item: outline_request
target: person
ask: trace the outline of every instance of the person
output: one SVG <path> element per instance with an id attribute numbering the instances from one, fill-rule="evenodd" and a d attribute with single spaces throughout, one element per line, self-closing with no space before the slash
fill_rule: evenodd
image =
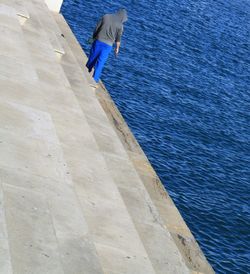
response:
<path id="1" fill-rule="evenodd" d="M 119 51 L 121 43 L 121 39 L 123 32 L 123 23 L 127 21 L 127 11 L 124 9 L 119 9 L 116 13 L 112 14 L 108 14 L 104 15 L 98 23 L 93 33 L 93 43 L 91 48 L 90 53 L 86 66 L 90 73 L 94 67 L 94 72 L 93 77 L 96 83 L 98 83 L 101 75 L 101 73 L 105 63 L 106 62 L 111 51 L 114 43 L 115 43 L 115 55 L 118 56 Z"/>

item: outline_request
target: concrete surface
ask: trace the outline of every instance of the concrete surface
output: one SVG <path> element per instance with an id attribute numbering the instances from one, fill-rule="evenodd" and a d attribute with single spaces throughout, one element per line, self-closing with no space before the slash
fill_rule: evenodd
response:
<path id="1" fill-rule="evenodd" d="M 0 274 L 16 273 L 20 274 L 33 273 L 97 274 L 106 273 L 110 274 L 185 273 L 214 273 L 175 206 L 113 102 L 104 86 L 95 91 L 90 85 L 93 81 L 85 69 L 86 57 L 61 14 L 51 12 L 46 4 L 57 4 L 57 1 L 30 0 L 0 0 L 0 29 L 1 33 L 0 54 L 0 188 Z"/>
<path id="2" fill-rule="evenodd" d="M 62 3 L 63 3 L 63 0 L 45 0 L 46 3 L 51 11 L 58 12 L 60 11 Z"/>

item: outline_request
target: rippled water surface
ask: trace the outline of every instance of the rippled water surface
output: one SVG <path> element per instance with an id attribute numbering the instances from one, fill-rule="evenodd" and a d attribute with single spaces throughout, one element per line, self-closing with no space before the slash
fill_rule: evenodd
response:
<path id="1" fill-rule="evenodd" d="M 129 20 L 126 24 L 122 48 L 118 60 L 111 56 L 105 69 L 102 78 L 124 117 L 150 160 L 202 248 L 217 273 L 250 273 L 249 263 L 250 259 L 249 247 L 250 217 L 249 139 L 250 81 L 250 48 L 249 44 L 250 2 L 246 0 L 146 0 L 115 1 L 99 0 L 64 0 L 62 11 L 67 20 L 84 49 L 89 52 L 87 41 L 99 17 L 105 13 L 112 12 L 121 6 L 128 8 Z"/>

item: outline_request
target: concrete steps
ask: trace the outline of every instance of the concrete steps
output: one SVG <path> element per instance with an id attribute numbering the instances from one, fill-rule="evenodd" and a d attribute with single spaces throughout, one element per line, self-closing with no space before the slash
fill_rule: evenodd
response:
<path id="1" fill-rule="evenodd" d="M 53 47 L 54 51 L 58 54 L 58 57 L 62 57 L 60 56 L 64 54 L 64 51 L 60 43 L 60 39 L 61 35 L 60 31 L 52 16 L 48 11 L 47 13 L 48 8 L 44 1 L 38 0 L 32 0 L 32 4 L 40 21 L 41 25 L 46 32 L 49 38 L 50 42 Z"/>
<path id="2" fill-rule="evenodd" d="M 65 146 L 64 155 L 69 165 L 72 169 L 71 172 L 75 185 L 76 191 L 79 196 L 87 215 L 88 223 L 91 229 L 96 247 L 104 268 L 109 273 L 117 273 L 123 268 L 123 273 L 154 273 L 150 262 L 129 215 L 118 190 L 112 179 L 107 171 L 107 167 L 98 147 L 94 148 L 93 144 L 90 145 L 91 141 L 95 140 L 94 136 L 88 140 L 88 148 L 84 139 L 75 140 L 76 144 L 72 147 L 72 142 L 65 141 Z M 93 91 L 85 81 L 80 70 L 77 76 L 77 67 L 72 68 L 69 64 L 73 62 L 65 55 L 62 59 L 63 66 L 68 74 L 69 82 L 74 85 L 76 93 L 76 97 L 84 96 L 83 106 L 80 102 L 84 114 L 86 115 L 106 118 Z M 110 213 L 104 219 L 105 211 Z M 131 247 L 130 241 L 134 241 L 134 245 Z M 82 170 L 79 170 L 79 166 L 82 166 Z M 107 260 L 112 257 L 112 261 Z M 85 156 L 88 155 L 87 160 Z M 77 92 L 81 91 L 81 94 Z M 117 216 L 117 222 L 115 216 Z"/>
<path id="3" fill-rule="evenodd" d="M 40 247 L 50 238 L 50 245 L 46 250 L 46 254 L 50 258 L 47 266 L 51 266 L 51 259 L 57 268 L 58 259 L 53 249 L 55 241 L 53 234 L 49 228 L 52 228 L 46 215 L 41 212 L 43 201 L 38 197 L 31 196 L 36 200 L 33 206 L 37 206 L 41 202 L 37 216 L 45 215 L 39 221 L 41 227 L 47 229 L 47 234 L 40 237 L 40 243 L 34 242 L 28 253 L 27 249 L 29 243 L 28 238 L 32 241 L 34 234 L 33 229 L 38 223 L 37 221 L 31 222 L 32 218 L 32 207 L 26 212 L 30 190 L 25 186 L 24 188 L 16 187 L 17 178 L 13 182 L 9 176 L 7 176 L 24 169 L 28 174 L 31 170 L 39 173 L 40 163 L 44 167 L 48 162 L 42 160 L 47 158 L 42 154 L 49 150 L 47 144 L 43 143 L 40 138 L 30 139 L 24 137 L 25 131 L 32 134 L 32 122 L 27 114 L 26 114 L 22 104 L 15 104 L 12 100 L 16 94 L 10 94 L 10 81 L 14 90 L 18 82 L 24 86 L 32 85 L 36 86 L 38 79 L 27 50 L 25 46 L 25 42 L 22 35 L 22 31 L 16 15 L 16 10 L 11 7 L 5 5 L 1 5 L 0 10 L 0 24 L 4 29 L 5 33 L 1 40 L 1 46 L 9 46 L 9 38 L 15 30 L 15 37 L 12 35 L 14 47 L 23 46 L 23 57 L 18 51 L 12 50 L 17 54 L 13 56 L 9 56 L 7 51 L 1 49 L 1 66 L 5 70 L 0 72 L 1 91 L 8 92 L 8 100 L 1 99 L 1 126 L 0 131 L 1 140 L 0 153 L 1 157 L 0 166 L 1 170 L 0 177 L 1 207 L 0 221 L 1 227 L 1 234 L 0 257 L 4 259 L 0 266 L 0 273 L 9 273 L 16 272 L 22 263 L 28 258 L 32 259 L 39 264 L 43 260 L 42 255 L 39 259 L 35 251 L 33 255 L 27 254 L 32 252 L 33 248 Z M 15 133 L 16 127 L 22 120 L 23 126 L 19 130 L 21 135 Z M 34 109 L 29 108 L 29 114 L 33 114 L 34 118 L 37 113 Z M 54 177 L 56 174 L 51 167 L 47 172 Z M 22 176 L 18 176 L 18 182 L 25 184 Z M 32 156 L 36 155 L 37 163 L 32 163 Z M 20 254 L 24 254 L 23 260 L 19 260 Z M 30 269 L 27 264 L 26 269 Z M 44 118 L 47 118 L 45 114 Z"/>
<path id="4" fill-rule="evenodd" d="M 74 87 L 74 82 L 77 78 L 76 74 L 71 84 L 74 91 L 85 114 L 93 133 L 99 148 L 104 158 L 110 174 L 116 185 L 120 193 L 137 230 L 141 240 L 148 254 L 156 273 L 189 273 L 175 244 L 170 235 L 166 230 L 161 219 L 142 182 L 128 156 L 126 151 L 105 114 L 101 117 L 93 117 L 95 112 L 90 109 L 89 113 L 85 106 L 86 97 L 81 89 Z M 71 34 L 62 16 L 58 14 L 54 14 L 55 18 L 65 37 L 64 50 L 66 54 L 61 61 L 66 74 L 71 79 L 71 73 L 64 61 L 67 54 L 72 55 L 71 49 L 68 45 L 69 41 L 68 38 Z M 77 82 L 81 82 L 82 73 L 87 73 L 85 69 L 79 71 Z M 99 114 L 104 111 L 98 110 Z M 95 100 L 99 103 L 96 96 Z M 81 60 L 86 61 L 83 57 Z M 80 65 L 84 67 L 84 63 Z M 152 243 L 157 242 L 157 245 Z M 78 65 L 76 63 L 74 67 Z"/>
<path id="5" fill-rule="evenodd" d="M 67 102 L 65 109 L 69 119 L 75 119 L 77 103 L 70 94 L 69 84 L 61 68 L 57 63 L 57 59 L 46 33 L 42 32 L 37 33 L 36 29 L 44 30 L 37 19 L 32 2 L 25 1 L 25 6 L 32 16 L 21 28 L 15 10 L 10 6 L 0 6 L 0 25 L 4 27 L 6 35 L 1 40 L 1 66 L 5 70 L 0 72 L 0 80 L 2 97 L 0 108 L 0 153 L 1 157 L 0 164 L 0 258 L 0 273 L 103 273 L 82 209 L 75 192 L 70 174 L 64 157 L 61 143 L 57 131 L 68 133 L 67 117 L 62 113 L 62 104 Z M 12 38 L 15 56 L 8 56 L 9 52 L 3 50 Z M 54 74 L 44 76 L 51 68 L 61 75 L 57 79 Z M 22 47 L 23 54 L 19 54 L 17 48 Z M 52 118 L 57 120 L 57 129 Z M 9 38 L 13 31 L 18 33 Z M 82 121 L 81 115 L 76 122 Z M 56 101 L 63 96 L 63 100 Z"/>
<path id="6" fill-rule="evenodd" d="M 48 53 L 46 60 L 50 60 L 53 62 L 49 63 L 40 58 L 40 51 L 36 52 L 31 51 L 32 55 L 32 60 L 38 74 L 48 111 L 51 116 L 69 171 L 73 180 L 73 186 L 77 194 L 83 209 L 98 253 L 98 257 L 104 269 L 110 273 L 117 273 L 123 268 L 122 273 L 154 273 L 150 262 L 126 208 L 121 198 L 120 194 L 107 171 L 105 162 L 100 154 L 97 146 L 82 112 L 79 108 L 71 89 L 71 85 L 65 80 L 59 82 L 53 73 L 50 77 L 41 73 L 48 69 L 53 64 L 53 71 L 60 71 L 60 66 L 51 55 L 48 54 L 52 52 L 48 42 L 45 38 L 47 48 L 43 47 L 42 54 Z M 38 14 L 32 3 L 29 3 L 28 8 L 29 12 L 40 21 L 40 16 L 45 16 L 46 9 Z M 88 110 L 97 114 L 101 109 L 97 100 L 92 103 L 99 108 Z M 34 39 L 32 45 L 28 44 L 29 49 L 39 49 L 39 46 Z M 85 84 L 85 88 L 89 93 L 89 98 L 93 97 L 89 86 Z M 24 35 L 29 41 L 30 31 L 26 32 L 24 28 Z M 91 266 L 99 265 L 92 258 Z M 47 36 L 50 37 L 50 33 L 43 28 Z M 65 76 L 62 74 L 57 78 L 62 80 Z M 83 263 L 78 262 L 75 267 L 79 267 Z M 105 211 L 110 213 L 104 219 Z M 69 132 L 69 126 L 73 129 L 73 133 Z M 84 81 L 80 88 L 84 89 Z M 73 254 L 76 259 L 83 251 L 79 255 Z M 133 247 L 129 242 L 134 241 Z M 79 268 L 77 273 L 83 272 Z M 69 267 L 74 267 L 68 262 Z M 63 104 L 65 107 L 61 110 Z M 117 221 L 114 220 L 117 215 Z M 131 261 L 127 258 L 133 258 Z M 58 99 L 60 95 L 62 99 Z"/>
<path id="7" fill-rule="evenodd" d="M 107 273 L 111 274 L 124 273 L 138 274 L 157 273 L 189 273 L 193 271 L 212 273 L 201 267 L 196 267 L 184 261 L 186 256 L 173 239 L 173 233 L 169 233 L 170 225 L 176 225 L 177 211 L 170 198 L 166 201 L 166 193 L 154 188 L 152 181 L 156 176 L 136 141 L 123 143 L 121 136 L 132 136 L 121 117 L 105 90 L 99 90 L 97 95 L 90 86 L 93 81 L 85 69 L 86 58 L 62 16 L 50 12 L 43 0 L 0 0 L 0 29 L 4 34 L 0 48 L 0 68 L 1 99 L 0 107 L 0 197 L 0 273 L 96 273 Z M 166 206 L 176 210 L 174 219 L 171 223 Z M 181 217 L 177 235 L 183 235 L 183 222 Z M 113 121 L 119 121 L 119 130 L 114 126 Z M 182 243 L 187 238 L 181 238 Z"/>

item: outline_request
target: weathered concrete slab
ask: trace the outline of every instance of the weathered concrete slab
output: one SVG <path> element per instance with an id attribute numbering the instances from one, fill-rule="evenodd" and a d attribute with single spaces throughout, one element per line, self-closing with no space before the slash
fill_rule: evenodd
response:
<path id="1" fill-rule="evenodd" d="M 59 247 L 58 248 L 64 271 L 64 273 L 102 273 L 101 267 L 91 235 L 89 235 L 88 226 L 85 220 L 85 218 L 80 208 L 80 205 L 74 192 L 65 196 L 52 197 L 54 199 L 48 202 L 53 221 L 55 231 Z"/>
<path id="2" fill-rule="evenodd" d="M 0 103 L 0 126 L 6 131 L 12 132 L 16 134 L 25 138 L 30 138 L 34 139 L 45 140 L 51 143 L 59 144 L 55 129 L 51 119 L 50 115 L 46 112 L 41 111 L 24 105 L 2 100 Z"/>
<path id="3" fill-rule="evenodd" d="M 52 16 L 48 11 L 48 9 L 44 1 L 33 1 L 33 6 L 35 10 L 43 28 L 46 32 L 49 38 L 50 42 L 53 47 L 54 51 L 64 54 L 64 50 L 59 40 L 61 35 L 59 27 L 57 25 L 54 20 Z"/>
<path id="4" fill-rule="evenodd" d="M 89 273 L 102 274 L 104 273 L 102 269 L 96 249 L 91 239 L 91 238 L 87 237 L 75 238 L 62 238 L 59 244 L 59 246 L 64 273 L 70 273 L 75 274 L 73 273 L 82 274 Z"/>
<path id="5" fill-rule="evenodd" d="M 6 6 L 6 1 L 3 1 L 1 0 L 0 5 L 0 9 L 1 21 L 6 18 L 4 17 L 12 18 L 16 18 L 16 11 L 14 7 L 7 5 Z"/>
<path id="6" fill-rule="evenodd" d="M 61 112 L 62 116 L 63 116 L 67 117 L 67 113 L 69 112 L 76 115 L 78 114 L 78 116 L 83 114 L 82 113 L 80 107 L 78 106 L 78 102 L 75 96 L 72 91 L 68 88 L 63 86 L 58 87 L 54 87 L 49 84 L 47 84 L 41 83 L 41 89 L 44 95 L 44 100 L 47 106 L 49 113 L 51 109 L 56 110 L 59 112 Z M 62 110 L 62 104 L 66 105 L 65 106 Z"/>
<path id="7" fill-rule="evenodd" d="M 11 253 L 13 272 L 16 273 L 63 273 L 57 248 L 57 242 L 47 205 L 44 199 L 39 194 L 23 189 L 3 184 L 3 189 L 5 204 L 6 221 L 9 234 L 9 241 Z"/>
<path id="8" fill-rule="evenodd" d="M 134 222 L 141 239 L 150 257 L 152 263 L 157 273 L 183 273 L 189 273 L 188 269 L 185 265 L 181 255 L 172 238 L 172 237 L 167 230 L 161 217 L 151 200 L 138 175 L 134 170 L 133 166 L 130 161 L 129 158 L 124 155 L 124 158 L 118 157 L 115 154 L 105 153 L 105 159 L 112 175 L 116 183 L 119 187 L 119 191 Z M 170 254 L 166 252 L 166 246 L 168 251 L 171 250 Z M 121 151 L 119 155 L 123 155 Z M 153 244 L 155 241 L 157 245 Z"/>
<path id="9" fill-rule="evenodd" d="M 10 255 L 8 237 L 6 223 L 5 219 L 4 204 L 4 200 L 2 186 L 2 182 L 0 179 L 0 273 L 4 273 L 8 274 L 12 273 L 11 261 L 11 257 Z"/>
<path id="10" fill-rule="evenodd" d="M 48 178 L 34 175 L 22 170 L 0 168 L 0 181 L 15 189 L 21 189 L 21 193 L 25 190 L 29 195 L 33 197 L 37 195 L 40 197 L 46 206 L 46 211 L 49 215 L 50 224 L 56 237 L 58 255 L 62 264 L 62 269 L 67 273 L 102 273 L 94 245 L 88 232 L 88 228 L 73 189 L 72 186 L 61 181 L 55 181 Z M 22 233 L 26 226 L 25 222 L 22 227 L 18 221 L 15 224 L 15 228 Z M 36 215 L 36 210 L 38 210 L 38 206 L 36 204 L 32 204 L 34 211 L 34 218 L 40 219 L 39 215 Z M 24 215 L 27 209 L 22 206 L 19 210 L 23 210 Z M 22 254 L 21 249 L 27 247 L 24 245 L 20 245 L 20 254 Z M 47 234 L 48 230 L 45 227 L 43 233 Z M 30 238 L 29 241 L 33 245 L 34 239 Z M 21 269 L 19 273 L 28 273 Z M 8 229 L 8 232 L 13 235 L 12 231 Z M 38 229 L 33 226 L 34 231 Z M 29 264 L 26 260 L 25 265 Z M 51 273 L 49 272 L 39 272 L 42 273 Z M 10 207 L 9 205 L 5 205 L 5 207 Z M 5 251 L 6 256 L 9 254 Z M 25 217 L 23 221 L 27 221 Z M 48 242 L 52 242 L 50 238 Z M 60 273 L 59 269 L 56 273 Z M 25 258 L 20 259 L 25 261 Z M 41 241 L 39 237 L 39 244 Z"/>
<path id="11" fill-rule="evenodd" d="M 1 100 L 4 101 L 8 101 L 17 104 L 22 104 L 33 108 L 38 110 L 47 111 L 47 109 L 43 96 L 43 92 L 40 88 L 40 87 L 33 83 L 33 84 L 29 83 L 28 85 L 25 83 L 16 82 L 14 78 L 11 82 L 8 78 L 3 78 L 0 74 L 0 86 L 1 84 L 0 92 Z"/>
<path id="12" fill-rule="evenodd" d="M 5 79 L 9 79 L 14 78 L 17 82 L 21 83 L 25 83 L 37 81 L 38 77 L 34 70 L 34 68 L 32 65 L 28 64 L 25 62 L 21 62 L 14 58 L 10 57 L 0 56 L 0 72 L 1 76 Z"/>
<path id="13" fill-rule="evenodd" d="M 62 110 L 54 109 L 50 109 L 51 116 L 56 128 L 57 134 L 60 139 L 61 143 L 69 147 L 69 154 L 73 153 L 75 149 L 76 150 L 81 150 L 81 147 L 86 147 L 97 151 L 98 147 L 94 139 L 93 140 L 93 135 L 86 120 L 83 116 L 78 113 L 74 112 L 69 109 L 66 112 Z"/>
<path id="14" fill-rule="evenodd" d="M 11 258 L 9 250 L 9 244 L 8 239 L 4 238 L 0 238 L 0 273 L 6 274 L 10 274 L 13 273 L 12 270 L 11 262 Z"/>
<path id="15" fill-rule="evenodd" d="M 177 274 L 182 273 L 190 273 L 190 269 L 186 266 L 184 260 L 170 234 L 168 235 L 165 229 L 157 225 L 146 224 L 139 224 L 142 239 L 145 243 L 145 247 L 149 255 L 154 268 L 156 273 L 163 273 L 161 274 L 169 273 L 173 273 Z"/>
<path id="16" fill-rule="evenodd" d="M 2 38 L 1 37 L 0 49 L 1 55 L 8 56 L 6 57 L 11 57 L 21 60 L 19 59 L 24 59 L 25 55 L 25 51 L 23 50 L 26 46 L 23 39 L 22 34 L 19 32 L 2 25 L 0 25 L 0 31 Z M 28 57 L 28 53 L 27 56 L 27 60 L 29 60 Z M 14 44 L 13 41 L 17 41 Z"/>
<path id="17" fill-rule="evenodd" d="M 27 10 L 23 4 L 23 1 L 19 0 L 1 0 L 2 3 L 7 5 L 15 9 L 15 14 L 16 14 L 21 25 L 25 24 L 25 23 L 30 17 L 30 16 Z"/>
<path id="18" fill-rule="evenodd" d="M 148 264 L 148 259 L 141 254 L 127 253 L 120 249 L 118 249 L 112 246 L 108 246 L 100 244 L 96 244 L 97 249 L 99 256 L 100 256 L 104 271 L 104 273 L 116 274 L 117 273 L 129 273 L 148 274 L 155 273 L 151 266 L 149 265 Z"/>
<path id="19" fill-rule="evenodd" d="M 14 167 L 0 167 L 0 179 L 1 183 L 5 183 L 14 187 L 18 187 L 26 189 L 36 193 L 38 193 L 44 197 L 49 200 L 56 196 L 62 196 L 66 197 L 70 191 L 71 194 L 73 190 L 72 184 L 70 184 L 70 181 L 64 182 L 66 181 L 52 179 L 46 176 L 46 174 L 43 176 L 37 175 L 27 170 Z"/>
<path id="20" fill-rule="evenodd" d="M 107 165 L 109 168 L 110 173 L 115 182 L 119 189 L 121 187 L 128 189 L 130 189 L 135 192 L 140 191 L 145 189 L 143 183 L 139 181 L 138 175 L 128 157 L 122 157 L 121 155 L 117 155 L 110 153 L 104 153 L 105 160 Z"/>
<path id="21" fill-rule="evenodd" d="M 113 248 L 120 249 L 127 254 L 143 254 L 147 259 L 147 256 L 142 245 L 141 244 L 136 231 L 128 213 L 124 205 L 119 192 L 109 175 L 103 157 L 97 154 L 95 150 L 90 150 L 83 147 L 75 147 L 65 147 L 64 153 L 70 168 L 71 174 L 75 184 L 75 188 L 84 209 L 85 215 L 91 231 L 93 235 L 93 239 L 96 246 L 100 244 L 105 246 L 112 246 Z M 150 264 L 148 260 L 144 259 L 144 263 L 150 269 Z M 100 256 L 101 249 L 97 252 Z M 114 268 L 116 263 L 112 261 Z M 133 270 L 137 271 L 138 266 Z M 133 245 L 131 246 L 131 241 L 133 241 Z M 78 168 L 79 164 L 82 168 Z"/>
<path id="22" fill-rule="evenodd" d="M 18 136 L 14 133 L 10 133 L 0 129 L 0 167 L 5 167 L 9 168 L 14 167 L 18 169 L 26 170 L 34 174 L 51 178 L 56 180 L 60 180 L 67 181 L 69 176 L 68 176 L 61 148 L 53 143 L 45 143 L 44 141 Z"/>

